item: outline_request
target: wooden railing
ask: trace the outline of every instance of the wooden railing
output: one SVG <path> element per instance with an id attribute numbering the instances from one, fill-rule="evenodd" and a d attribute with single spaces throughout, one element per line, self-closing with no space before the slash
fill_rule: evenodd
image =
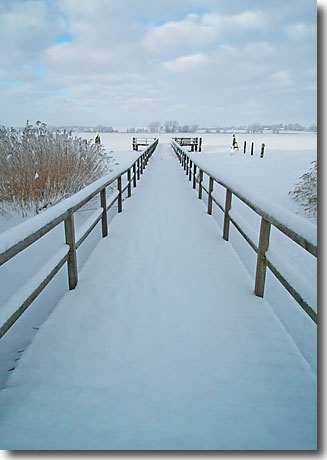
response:
<path id="1" fill-rule="evenodd" d="M 294 288 L 269 257 L 267 253 L 269 246 L 270 233 L 272 225 L 312 255 L 317 257 L 317 246 L 313 242 L 296 232 L 286 223 L 281 222 L 267 211 L 263 209 L 227 183 L 217 177 L 215 177 L 197 164 L 179 144 L 172 140 L 171 144 L 190 182 L 193 180 L 193 189 L 196 189 L 198 183 L 198 198 L 202 199 L 203 190 L 208 195 L 207 210 L 208 214 L 212 215 L 212 205 L 214 202 L 224 214 L 223 233 L 223 237 L 227 242 L 229 238 L 230 221 L 242 236 L 257 254 L 257 260 L 254 292 L 258 296 L 263 298 L 264 294 L 267 266 L 280 282 L 309 316 L 317 324 L 317 314 L 310 305 L 306 302 L 298 291 Z M 257 214 L 261 217 L 261 222 L 259 240 L 258 246 L 231 213 L 232 198 L 233 194 L 237 197 Z M 225 200 L 224 206 L 213 197 L 214 183 L 218 183 L 226 189 Z M 203 176 L 205 173 L 209 179 L 209 183 L 208 190 L 203 184 Z"/>
<path id="2" fill-rule="evenodd" d="M 141 146 L 147 146 L 153 143 L 156 139 L 157 138 L 139 138 L 133 137 L 132 140 L 132 149 L 138 151 L 138 147 Z"/>
<path id="3" fill-rule="evenodd" d="M 180 137 L 176 137 L 172 139 L 181 146 L 189 146 L 191 147 L 191 151 L 197 151 L 201 152 L 202 148 L 202 138 L 196 137 L 192 138 Z"/>
<path id="4" fill-rule="evenodd" d="M 10 232 L 6 232 L 0 235 L 0 266 L 7 262 L 29 246 L 37 241 L 60 223 L 64 222 L 65 234 L 65 243 L 57 252 L 4 306 L 0 307 L 0 338 L 4 335 L 43 290 L 63 265 L 67 262 L 69 289 L 74 289 L 78 283 L 77 260 L 77 250 L 101 219 L 102 223 L 102 237 L 106 237 L 108 233 L 108 225 L 107 212 L 117 200 L 118 213 L 122 212 L 123 202 L 123 195 L 127 190 L 127 197 L 131 197 L 132 187 L 135 187 L 158 143 L 158 139 L 155 139 L 130 166 L 112 177 L 105 176 L 76 194 L 41 214 L 30 219 L 29 224 L 19 231 L 15 239 L 15 227 Z M 74 214 L 96 195 L 100 195 L 100 208 L 93 213 L 77 234 L 74 227 Z M 116 182 L 117 184 L 117 192 L 108 205 L 106 188 Z M 122 177 L 127 174 L 127 184 L 122 186 Z"/>

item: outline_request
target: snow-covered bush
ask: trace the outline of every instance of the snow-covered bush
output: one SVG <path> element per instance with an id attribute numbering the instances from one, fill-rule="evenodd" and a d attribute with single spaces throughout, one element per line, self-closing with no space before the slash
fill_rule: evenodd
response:
<path id="1" fill-rule="evenodd" d="M 317 161 L 312 161 L 312 166 L 309 171 L 301 176 L 299 182 L 295 184 L 294 190 L 289 193 L 295 201 L 299 202 L 301 206 L 305 206 L 305 211 L 308 215 L 315 216 L 317 212 Z"/>
<path id="2" fill-rule="evenodd" d="M 0 202 L 10 208 L 22 212 L 24 216 L 29 210 L 37 213 L 41 210 L 55 204 L 80 190 L 99 178 L 110 170 L 111 157 L 107 155 L 102 146 L 81 138 L 73 137 L 71 133 L 67 131 L 50 132 L 45 124 L 38 121 L 34 127 L 28 121 L 23 131 L 18 131 L 12 128 L 8 129 L 4 127 L 0 129 Z"/>

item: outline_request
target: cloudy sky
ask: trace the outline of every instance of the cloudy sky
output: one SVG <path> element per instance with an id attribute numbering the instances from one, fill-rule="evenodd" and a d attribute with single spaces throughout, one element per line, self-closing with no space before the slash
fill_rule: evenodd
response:
<path id="1" fill-rule="evenodd" d="M 0 0 L 0 124 L 11 126 L 23 126 L 28 118 L 32 123 L 37 120 L 56 125 L 109 125 L 114 127 L 145 126 L 154 121 L 178 120 L 182 124 L 218 125 L 260 123 L 298 122 L 306 125 L 316 122 L 316 35 L 316 0 L 68 0 Z"/>

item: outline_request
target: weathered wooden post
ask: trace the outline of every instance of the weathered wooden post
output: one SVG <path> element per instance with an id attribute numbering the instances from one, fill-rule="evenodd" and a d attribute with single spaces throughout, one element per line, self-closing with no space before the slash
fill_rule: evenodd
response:
<path id="1" fill-rule="evenodd" d="M 251 154 L 253 157 L 254 146 L 254 142 L 252 142 L 251 147 Z"/>
<path id="2" fill-rule="evenodd" d="M 207 212 L 210 216 L 212 213 L 212 194 L 214 183 L 213 179 L 210 175 L 209 183 L 208 198 L 208 208 Z"/>
<path id="3" fill-rule="evenodd" d="M 230 189 L 226 188 L 226 193 L 225 203 L 224 218 L 223 238 L 227 241 L 229 240 L 229 236 L 230 220 L 229 214 L 228 214 L 231 208 L 232 197 L 232 193 Z"/>
<path id="4" fill-rule="evenodd" d="M 135 141 L 135 137 L 133 137 L 132 140 L 132 149 L 135 150 L 135 146 L 136 142 Z"/>
<path id="5" fill-rule="evenodd" d="M 133 167 L 133 187 L 135 188 L 137 183 L 136 168 L 136 162 L 134 162 Z"/>
<path id="6" fill-rule="evenodd" d="M 198 151 L 198 137 L 196 137 L 195 140 L 195 151 Z"/>
<path id="7" fill-rule="evenodd" d="M 106 195 L 106 188 L 104 188 L 100 193 L 100 201 L 102 209 L 103 209 L 102 214 L 102 237 L 106 237 L 108 234 L 108 229 L 107 214 Z"/>
<path id="8" fill-rule="evenodd" d="M 137 180 L 140 180 L 140 158 L 138 158 L 137 161 Z"/>
<path id="9" fill-rule="evenodd" d="M 144 159 L 143 153 L 140 158 L 140 172 L 142 176 L 143 172 L 143 167 L 144 169 L 143 161 L 143 157 Z"/>
<path id="10" fill-rule="evenodd" d="M 199 173 L 199 189 L 198 198 L 201 199 L 202 199 L 202 186 L 203 176 L 203 172 L 200 168 Z"/>
<path id="11" fill-rule="evenodd" d="M 267 265 L 266 260 L 266 253 L 269 247 L 269 240 L 270 236 L 271 224 L 266 220 L 262 216 L 261 222 L 259 242 L 258 252 L 257 257 L 256 276 L 255 283 L 255 295 L 262 297 L 264 296 L 264 292 L 266 276 L 266 269 Z"/>
<path id="12" fill-rule="evenodd" d="M 200 137 L 199 140 L 199 152 L 201 152 L 202 148 L 202 137 Z"/>
<path id="13" fill-rule="evenodd" d="M 264 157 L 264 153 L 265 145 L 263 142 L 262 144 L 260 156 L 260 158 L 263 158 Z"/>
<path id="14" fill-rule="evenodd" d="M 186 175 L 188 175 L 189 165 L 189 157 L 187 157 L 186 168 Z"/>
<path id="15" fill-rule="evenodd" d="M 117 188 L 119 193 L 118 198 L 118 213 L 122 212 L 122 183 L 121 176 L 119 176 L 117 180 Z"/>
<path id="16" fill-rule="evenodd" d="M 75 238 L 74 219 L 74 215 L 72 214 L 66 218 L 64 222 L 65 232 L 65 238 L 66 244 L 68 244 L 70 249 L 69 250 L 69 256 L 67 261 L 69 289 L 72 290 L 76 287 L 78 280 L 77 266 L 76 245 Z"/>
<path id="17" fill-rule="evenodd" d="M 190 160 L 189 171 L 189 181 L 191 181 L 192 175 L 192 168 L 193 164 L 192 160 Z"/>
<path id="18" fill-rule="evenodd" d="M 196 164 L 194 164 L 193 169 L 193 189 L 196 189 L 196 174 L 197 168 Z"/>
<path id="19" fill-rule="evenodd" d="M 246 152 L 246 139 L 244 142 L 244 148 L 243 151 L 245 155 Z"/>
<path id="20" fill-rule="evenodd" d="M 127 172 L 128 188 L 128 197 L 131 197 L 131 169 L 129 168 Z"/>

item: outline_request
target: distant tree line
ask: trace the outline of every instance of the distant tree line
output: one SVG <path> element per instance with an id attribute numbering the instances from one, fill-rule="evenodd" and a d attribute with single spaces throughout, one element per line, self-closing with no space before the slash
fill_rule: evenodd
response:
<path id="1" fill-rule="evenodd" d="M 210 127 L 202 127 L 198 124 L 193 124 L 189 125 L 185 124 L 179 124 L 179 122 L 175 120 L 167 120 L 162 125 L 159 121 L 154 121 L 143 127 L 132 127 L 127 129 L 127 132 L 132 133 L 157 133 L 161 132 L 170 133 L 193 133 L 199 130 L 207 132 L 218 133 L 235 130 L 241 130 L 248 133 L 262 133 L 268 131 L 275 133 L 286 131 L 308 131 L 317 132 L 317 128 L 316 124 L 312 124 L 309 126 L 304 126 L 298 123 L 281 124 L 267 124 L 253 123 L 249 125 L 235 126 L 237 125 L 231 125 L 223 127 L 218 126 Z"/>
<path id="2" fill-rule="evenodd" d="M 147 125 L 139 127 L 131 127 L 127 128 L 127 133 L 158 133 L 162 132 L 169 133 L 194 133 L 198 131 L 210 133 L 221 133 L 235 131 L 242 131 L 248 133 L 261 133 L 269 131 L 269 132 L 278 133 L 285 131 L 306 131 L 317 132 L 317 126 L 314 122 L 310 126 L 305 126 L 298 123 L 291 123 L 285 124 L 281 123 L 277 124 L 268 124 L 254 123 L 247 125 L 240 125 L 212 126 L 208 127 L 197 124 L 181 124 L 175 120 L 168 120 L 163 123 L 157 121 L 153 121 Z M 51 131 L 64 130 L 68 130 L 72 132 L 97 133 L 113 133 L 119 131 L 111 126 L 98 125 L 96 126 L 74 126 L 48 126 L 47 129 Z"/>

